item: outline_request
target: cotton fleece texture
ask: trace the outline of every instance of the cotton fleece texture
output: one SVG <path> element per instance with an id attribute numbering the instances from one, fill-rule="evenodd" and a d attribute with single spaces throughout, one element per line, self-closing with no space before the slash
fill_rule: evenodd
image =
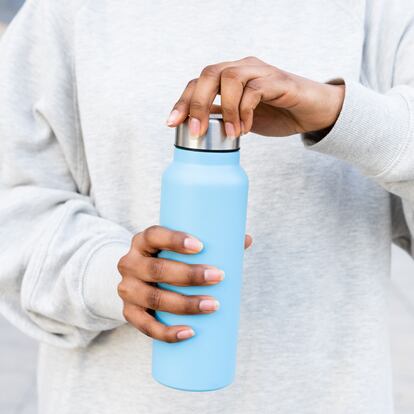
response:
<path id="1" fill-rule="evenodd" d="M 0 299 L 1 311 L 14 325 L 41 342 L 39 362 L 40 414 L 124 413 L 162 414 L 175 413 L 391 414 L 393 410 L 387 315 L 391 242 L 395 242 L 411 253 L 414 221 L 414 88 L 414 11 L 411 0 L 291 1 L 183 1 L 29 0 L 7 31 L 0 45 Z M 174 131 L 165 126 L 165 119 L 186 85 L 208 64 L 240 59 L 253 54 L 271 65 L 322 82 L 343 78 L 346 86 L 345 100 L 340 116 L 330 133 L 316 145 L 309 137 L 269 138 L 250 134 L 242 139 L 241 161 L 250 179 L 248 230 L 256 241 L 246 256 L 236 383 L 215 393 L 186 393 L 163 387 L 151 378 L 151 340 L 125 322 L 117 289 L 120 278 L 116 262 L 128 251 L 132 235 L 158 222 L 161 173 L 172 157 Z"/>

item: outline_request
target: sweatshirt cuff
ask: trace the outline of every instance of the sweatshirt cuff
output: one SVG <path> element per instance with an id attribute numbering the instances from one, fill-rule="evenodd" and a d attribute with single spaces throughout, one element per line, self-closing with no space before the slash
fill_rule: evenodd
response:
<path id="1" fill-rule="evenodd" d="M 123 313 L 123 303 L 118 294 L 118 285 L 121 280 L 121 276 L 117 268 L 118 260 L 129 251 L 129 244 L 124 241 L 111 241 L 98 247 L 91 255 L 87 263 L 83 276 L 83 284 L 82 289 L 84 303 L 88 312 L 92 317 L 102 319 L 102 318 L 120 322 L 126 322 Z"/>
<path id="2" fill-rule="evenodd" d="M 408 102 L 404 97 L 404 93 L 399 93 L 398 88 L 393 89 L 389 94 L 384 95 L 374 91 L 354 81 L 345 80 L 345 94 L 343 106 L 339 116 L 335 124 L 328 134 L 317 143 L 311 134 L 302 134 L 302 141 L 308 149 L 333 156 L 348 162 L 360 168 L 364 174 L 374 177 L 387 173 L 398 161 L 408 144 L 410 124 L 410 110 Z"/>

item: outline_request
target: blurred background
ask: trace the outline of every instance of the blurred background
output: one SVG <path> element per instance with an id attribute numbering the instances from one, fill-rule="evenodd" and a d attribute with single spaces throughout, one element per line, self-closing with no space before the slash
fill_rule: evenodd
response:
<path id="1" fill-rule="evenodd" d="M 12 19 L 16 12 L 21 6 L 24 2 L 24 0 L 0 0 L 0 19 L 3 23 L 7 23 L 8 22 Z"/>
<path id="2" fill-rule="evenodd" d="M 414 414 L 414 261 L 406 254 L 397 248 L 393 248 L 392 283 L 390 294 L 390 320 L 392 355 L 394 370 L 394 390 L 396 405 L 396 414 Z M 41 414 L 36 412 L 36 365 L 37 347 L 36 343 L 21 333 L 0 316 L 0 414 Z M 0 0 L 0 38 L 9 22 L 25 0 Z"/>

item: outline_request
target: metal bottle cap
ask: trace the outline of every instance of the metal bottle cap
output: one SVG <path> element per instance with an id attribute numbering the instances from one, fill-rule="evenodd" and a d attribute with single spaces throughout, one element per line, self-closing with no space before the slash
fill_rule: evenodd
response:
<path id="1" fill-rule="evenodd" d="M 208 128 L 206 134 L 197 138 L 193 138 L 190 136 L 189 125 L 189 118 L 188 118 L 176 128 L 176 133 L 175 144 L 177 147 L 201 151 L 219 152 L 236 151 L 240 149 L 239 141 L 239 137 L 235 138 L 229 138 L 226 136 L 223 119 L 221 114 L 210 114 Z"/>

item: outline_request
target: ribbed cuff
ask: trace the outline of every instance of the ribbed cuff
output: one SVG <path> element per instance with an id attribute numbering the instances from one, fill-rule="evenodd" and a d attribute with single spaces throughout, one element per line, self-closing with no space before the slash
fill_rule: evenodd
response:
<path id="1" fill-rule="evenodd" d="M 407 100 L 396 90 L 392 93 L 384 95 L 371 90 L 354 81 L 345 80 L 345 97 L 341 112 L 335 124 L 329 133 L 319 141 L 315 143 L 315 138 L 308 134 L 302 136 L 303 142 L 307 148 L 322 153 L 331 155 L 348 162 L 360 168 L 364 174 L 375 177 L 385 173 L 391 169 L 398 160 L 408 143 L 410 126 L 410 111 Z"/>
<path id="2" fill-rule="evenodd" d="M 117 266 L 119 259 L 127 253 L 129 249 L 129 244 L 121 241 L 112 241 L 100 246 L 90 257 L 83 276 L 83 297 L 85 305 L 90 314 L 97 318 L 102 318 L 125 322 L 123 314 L 123 304 L 121 299 L 118 295 L 117 286 L 121 280 L 121 276 L 118 271 Z"/>

